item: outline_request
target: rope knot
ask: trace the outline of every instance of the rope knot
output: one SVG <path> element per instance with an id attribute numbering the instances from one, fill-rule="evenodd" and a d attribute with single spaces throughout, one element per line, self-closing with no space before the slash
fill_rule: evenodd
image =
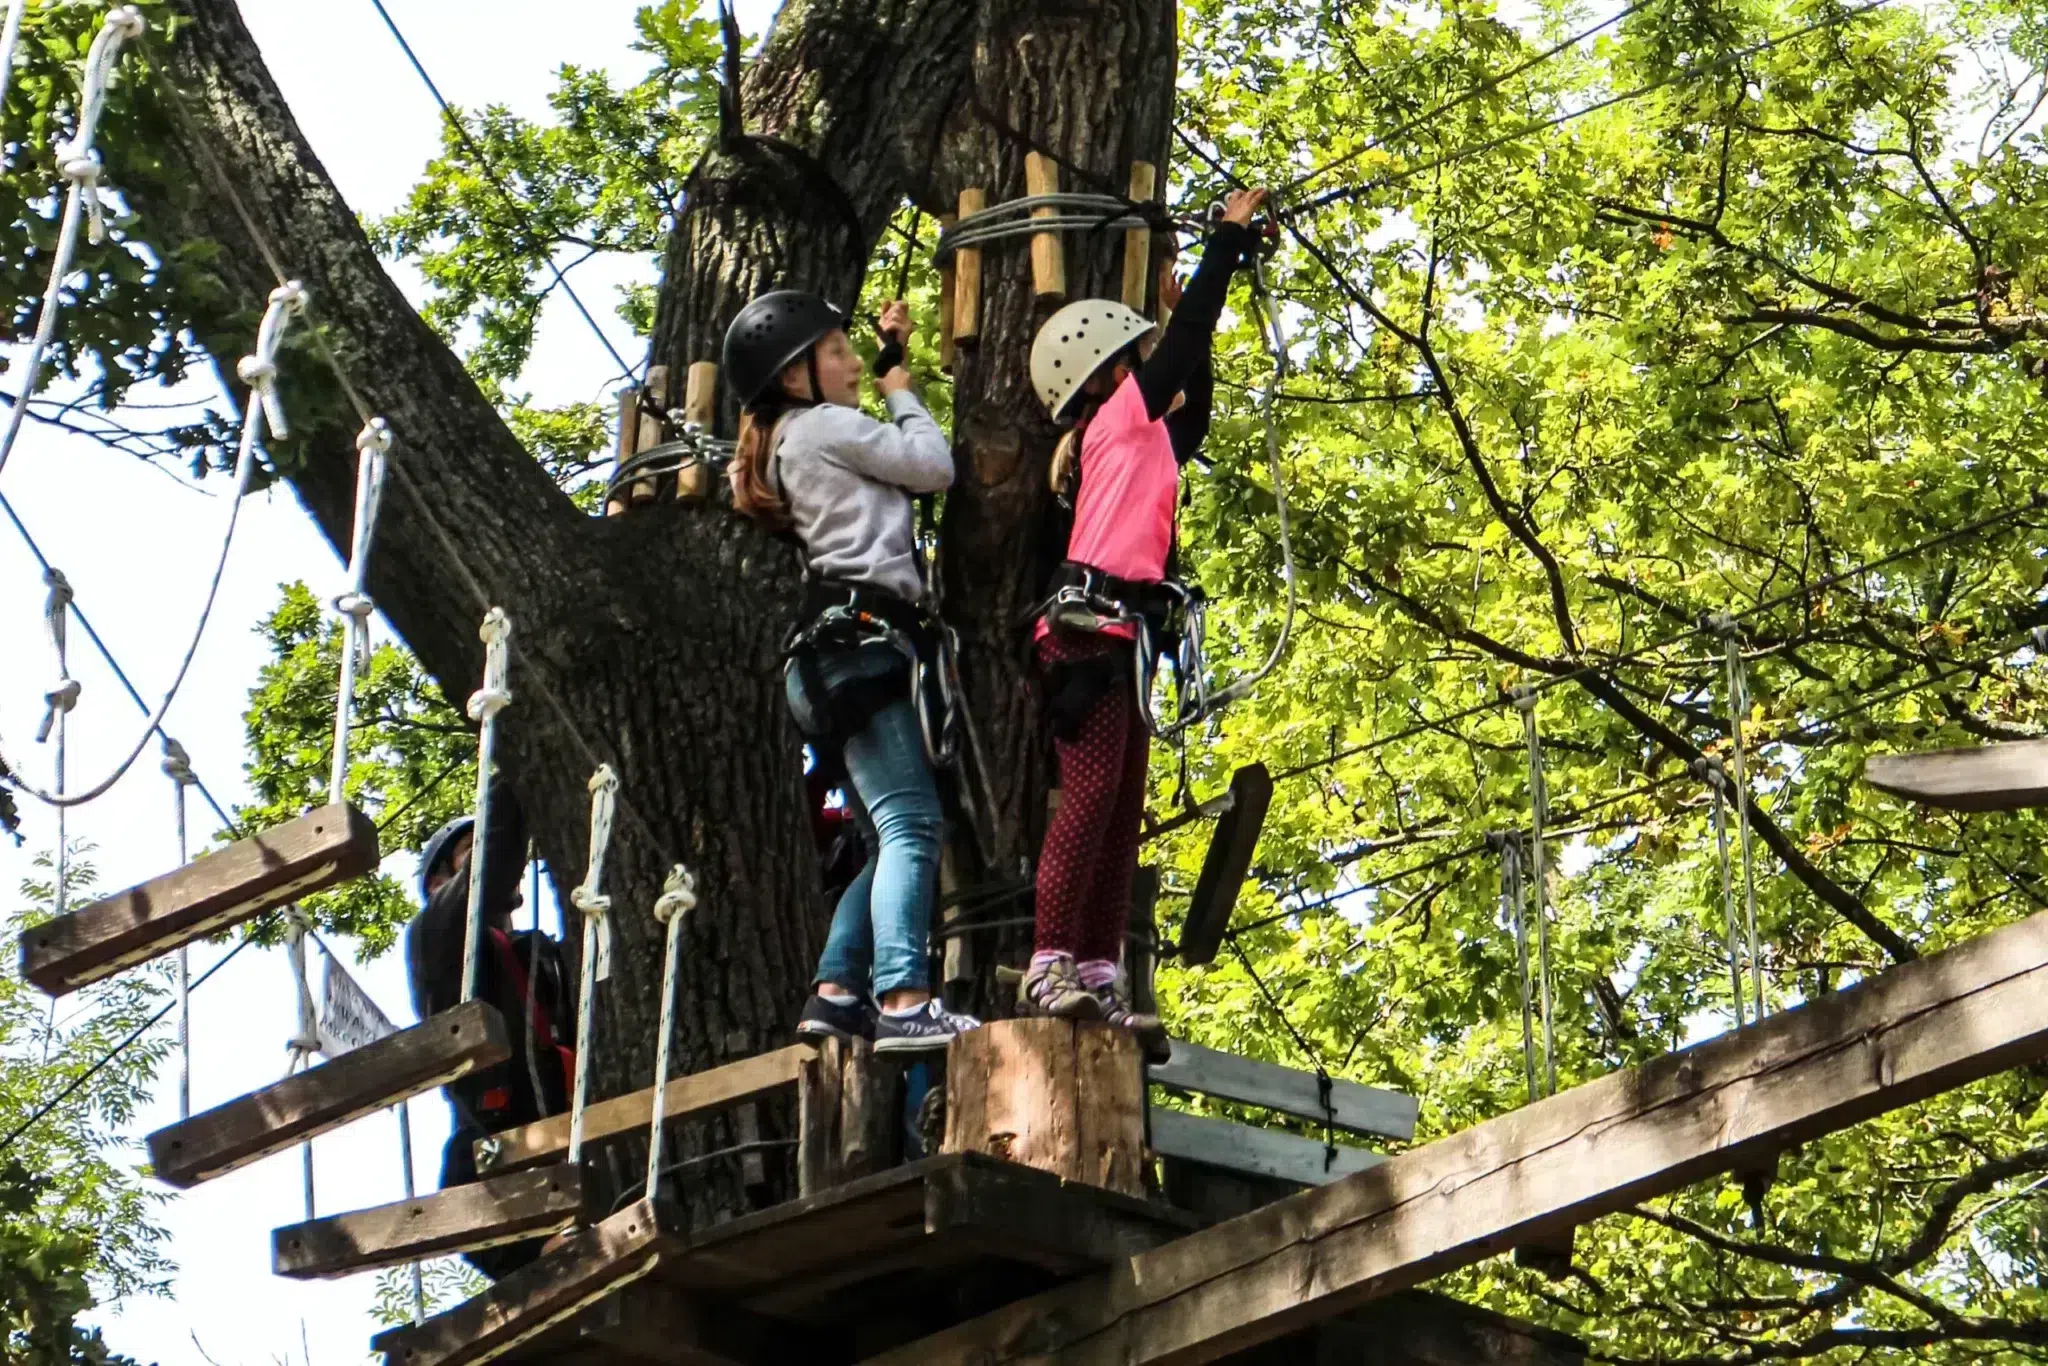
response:
<path id="1" fill-rule="evenodd" d="M 1528 685 L 1516 685 L 1508 690 L 1508 695 L 1517 709 L 1526 714 L 1534 711 L 1538 703 L 1539 695 L 1535 687 Z"/>
<path id="2" fill-rule="evenodd" d="M 196 784 L 197 780 L 188 754 L 182 744 L 167 734 L 162 739 L 162 771 L 181 787 Z"/>
<path id="3" fill-rule="evenodd" d="M 75 706 L 80 696 L 81 686 L 78 680 L 67 678 L 56 688 L 45 693 L 46 711 L 37 734 L 38 743 L 46 743 L 60 714 L 68 714 Z"/>
<path id="4" fill-rule="evenodd" d="M 74 602 L 75 591 L 68 581 L 68 577 L 59 569 L 52 567 L 45 570 L 44 581 L 49 590 L 44 610 L 47 617 L 55 618 Z"/>
<path id="5" fill-rule="evenodd" d="M 664 882 L 664 890 L 654 903 L 653 914 L 657 920 L 665 925 L 679 915 L 685 915 L 696 907 L 697 901 L 694 876 L 684 865 L 678 864 L 672 867 Z"/>
<path id="6" fill-rule="evenodd" d="M 355 442 L 358 452 L 364 455 L 387 455 L 394 439 L 388 423 L 383 417 L 372 417 L 358 434 Z"/>
<path id="7" fill-rule="evenodd" d="M 573 907 L 586 916 L 602 916 L 609 913 L 612 902 L 610 896 L 592 891 L 579 884 L 571 890 L 570 899 Z"/>
<path id="8" fill-rule="evenodd" d="M 236 372 L 243 383 L 266 397 L 279 374 L 275 362 L 262 359 L 255 355 L 243 356 L 238 362 Z"/>
<path id="9" fill-rule="evenodd" d="M 487 647 L 483 686 L 469 697 L 466 710 L 470 719 L 480 723 L 488 722 L 512 702 L 512 697 L 508 687 L 508 658 L 511 621 L 502 608 L 491 607 L 479 627 L 479 638 Z"/>
<path id="10" fill-rule="evenodd" d="M 105 27 L 113 31 L 126 42 L 140 37 L 147 30 L 147 22 L 135 6 L 125 5 L 110 10 L 105 19 Z"/>
<path id="11" fill-rule="evenodd" d="M 353 618 L 359 625 L 366 625 L 375 610 L 375 603 L 367 594 L 354 591 L 347 591 L 338 595 L 331 600 L 332 605 L 338 613 Z"/>

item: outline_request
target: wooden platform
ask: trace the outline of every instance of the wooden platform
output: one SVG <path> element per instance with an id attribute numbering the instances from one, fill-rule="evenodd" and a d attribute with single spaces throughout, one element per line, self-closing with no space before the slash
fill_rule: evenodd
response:
<path id="1" fill-rule="evenodd" d="M 147 1140 L 155 1177 L 175 1187 L 187 1189 L 511 1056 L 505 1026 L 494 1007 L 474 1000 L 409 1028 L 151 1134 Z"/>
<path id="2" fill-rule="evenodd" d="M 691 1359 L 779 1366 L 795 1341 L 833 1346 L 819 1361 L 846 1360 L 895 1345 L 1087 1270 L 1116 1263 L 1189 1232 L 1200 1221 L 1155 1204 L 1083 1186 L 980 1154 L 949 1154 L 927 1159 L 691 1234 L 664 1208 L 642 1218 L 642 1231 L 629 1238 L 618 1229 L 618 1216 L 468 1302 L 413 1328 L 394 1330 L 373 1340 L 392 1366 L 469 1366 L 504 1354 L 523 1330 L 530 1339 L 634 1276 L 666 1288 L 681 1304 L 716 1308 L 701 1318 L 701 1338 L 673 1344 Z"/>
<path id="3" fill-rule="evenodd" d="M 277 1228 L 273 1234 L 273 1271 L 280 1276 L 301 1279 L 335 1278 L 452 1253 L 473 1251 L 565 1231 L 587 1215 L 581 1170 L 564 1164 L 496 1177 L 407 1200 Z"/>
<path id="4" fill-rule="evenodd" d="M 2006 742 L 1914 754 L 1874 756 L 1866 760 L 1864 780 L 1881 790 L 1923 804 L 1961 811 L 2008 811 L 2048 805 L 2048 740 Z"/>
<path id="5" fill-rule="evenodd" d="M 221 929 L 232 927 L 278 905 L 374 870 L 379 862 L 379 840 L 373 823 L 354 807 L 334 804 L 204 856 L 166 874 L 28 930 L 21 938 L 20 975 L 53 997 L 63 995 Z"/>

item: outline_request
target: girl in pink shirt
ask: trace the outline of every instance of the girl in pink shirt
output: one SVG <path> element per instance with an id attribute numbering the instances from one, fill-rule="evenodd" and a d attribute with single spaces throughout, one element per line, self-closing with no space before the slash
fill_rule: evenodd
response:
<path id="1" fill-rule="evenodd" d="M 1162 280 L 1162 301 L 1175 310 L 1155 349 L 1141 359 L 1140 346 L 1153 330 L 1147 319 L 1118 303 L 1088 299 L 1066 306 L 1046 322 L 1033 342 L 1032 381 L 1056 421 L 1073 423 L 1054 456 L 1054 488 L 1071 492 L 1075 518 L 1057 583 L 1121 603 L 1139 615 L 1158 610 L 1173 545 L 1180 467 L 1199 447 L 1209 425 L 1210 345 L 1232 275 L 1256 242 L 1250 223 L 1266 194 L 1256 190 L 1231 193 L 1194 277 L 1178 295 Z M 1159 1019 L 1135 1012 L 1117 979 L 1145 798 L 1150 736 L 1137 706 L 1131 624 L 1098 625 L 1055 604 L 1035 626 L 1034 650 L 1058 757 L 1062 794 L 1037 866 L 1035 953 L 1019 992 L 1021 1010 L 1076 1019 L 1103 1019 L 1138 1033 L 1157 1036 Z"/>

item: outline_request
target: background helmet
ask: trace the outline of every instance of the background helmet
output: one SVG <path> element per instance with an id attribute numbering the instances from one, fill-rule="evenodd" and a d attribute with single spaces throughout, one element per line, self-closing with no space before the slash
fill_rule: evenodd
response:
<path id="1" fill-rule="evenodd" d="M 430 836 L 421 850 L 418 875 L 420 896 L 423 904 L 429 899 L 428 879 L 459 836 L 470 831 L 474 825 L 474 816 L 465 813 L 447 822 Z"/>
<path id="2" fill-rule="evenodd" d="M 823 298 L 805 291 L 777 290 L 756 297 L 743 308 L 728 329 L 723 344 L 723 367 L 726 380 L 745 407 L 751 405 L 776 384 L 783 369 L 803 357 L 818 340 L 847 326 L 847 317 Z"/>
<path id="3" fill-rule="evenodd" d="M 1088 299 L 1064 305 L 1043 324 L 1033 342 L 1030 358 L 1030 377 L 1037 395 L 1055 420 L 1065 420 L 1073 398 L 1096 372 L 1153 329 L 1151 321 L 1116 300 Z"/>

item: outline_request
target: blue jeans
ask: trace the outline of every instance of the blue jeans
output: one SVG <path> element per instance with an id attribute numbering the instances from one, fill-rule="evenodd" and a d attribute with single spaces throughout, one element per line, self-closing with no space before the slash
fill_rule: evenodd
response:
<path id="1" fill-rule="evenodd" d="M 880 996 L 895 990 L 929 990 L 927 943 L 937 873 L 942 817 L 935 781 L 926 758 L 917 716 L 907 693 L 884 706 L 844 743 L 841 756 L 849 779 L 847 795 L 869 857 L 838 903 L 815 979 Z M 872 677 L 877 657 L 870 646 L 863 650 L 822 652 L 819 671 L 828 687 L 852 677 Z M 797 668 L 789 669 L 785 689 L 799 729 L 816 734 L 824 711 L 823 700 L 806 697 Z"/>

